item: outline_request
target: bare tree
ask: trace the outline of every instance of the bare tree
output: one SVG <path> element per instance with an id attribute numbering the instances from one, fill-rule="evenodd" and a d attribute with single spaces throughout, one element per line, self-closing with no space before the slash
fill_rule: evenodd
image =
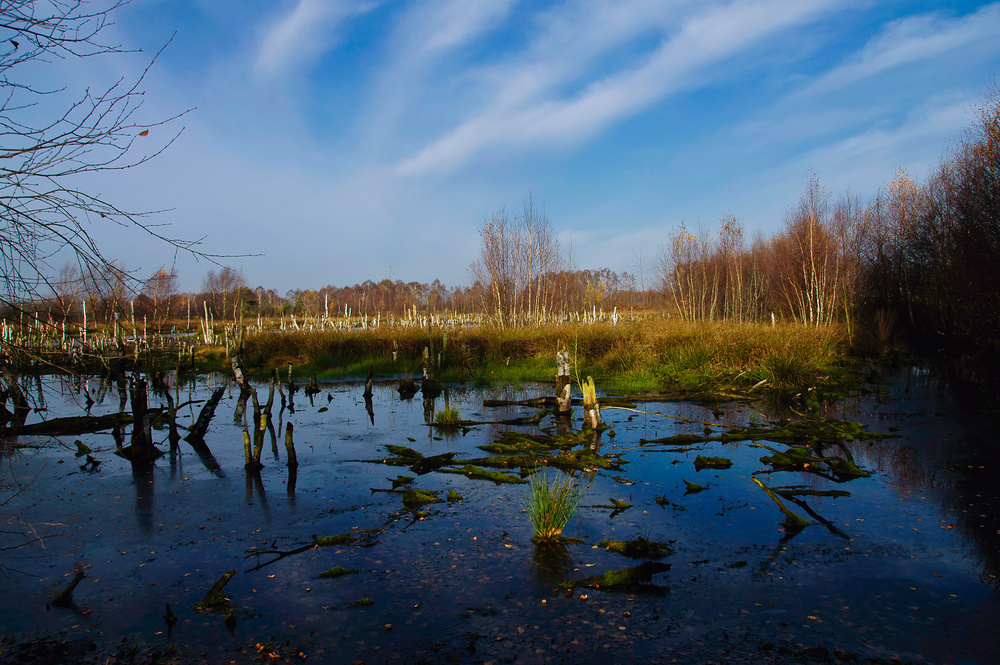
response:
<path id="1" fill-rule="evenodd" d="M 130 212 L 99 196 L 79 189 L 78 175 L 128 169 L 149 160 L 171 143 L 175 135 L 140 149 L 136 141 L 149 141 L 149 132 L 175 119 L 147 122 L 139 119 L 144 73 L 131 83 L 121 79 L 106 89 L 74 93 L 71 89 L 51 90 L 32 85 L 27 70 L 60 60 L 120 53 L 121 47 L 101 41 L 101 34 L 110 23 L 110 15 L 129 0 L 111 0 L 99 3 L 82 0 L 6 0 L 0 4 L 0 277 L 3 281 L 0 303 L 13 305 L 47 292 L 53 268 L 49 262 L 55 257 L 76 261 L 84 275 L 116 271 L 88 232 L 89 224 L 102 222 L 137 228 L 177 247 L 193 250 L 196 243 L 166 237 L 144 220 L 145 213 Z M 55 110 L 45 118 L 46 109 Z"/>
<path id="2" fill-rule="evenodd" d="M 111 321 L 117 314 L 119 319 L 126 314 L 126 303 L 130 302 L 135 296 L 135 283 L 130 273 L 123 261 L 109 261 L 109 269 L 100 273 L 92 272 L 83 279 L 83 288 L 90 306 L 90 310 L 107 321 Z"/>
<path id="3" fill-rule="evenodd" d="M 242 271 L 223 266 L 219 271 L 211 270 L 207 273 L 202 286 L 203 291 L 209 298 L 210 306 L 218 317 L 225 318 L 232 314 L 234 319 L 236 318 L 237 296 L 243 288 L 247 286 L 246 280 Z"/>
<path id="4" fill-rule="evenodd" d="M 515 233 L 505 209 L 501 208 L 485 221 L 480 231 L 481 238 L 480 255 L 470 268 L 473 278 L 485 287 L 482 292 L 484 310 L 494 317 L 501 326 L 512 325 L 515 311 Z"/>
<path id="5" fill-rule="evenodd" d="M 154 321 L 161 323 L 170 316 L 170 307 L 178 289 L 178 276 L 173 268 L 168 272 L 165 267 L 161 267 L 145 284 L 141 294 L 150 300 L 152 307 L 152 317 Z"/>
<path id="6" fill-rule="evenodd" d="M 520 317 L 537 321 L 553 309 L 555 294 L 555 275 L 560 267 L 560 254 L 557 240 L 544 209 L 536 204 L 534 194 L 530 191 L 522 206 L 522 214 L 511 221 L 504 207 L 500 209 L 484 222 L 480 231 L 481 237 L 480 255 L 470 268 L 474 279 L 483 284 L 484 308 L 502 325 L 513 325 Z"/>
<path id="7" fill-rule="evenodd" d="M 713 320 L 717 313 L 719 290 L 719 276 L 711 261 L 711 244 L 707 232 L 703 230 L 697 235 L 690 233 L 683 222 L 669 237 L 669 242 L 661 246 L 660 273 L 662 288 L 665 296 L 672 300 L 680 316 L 686 320 Z"/>
<path id="8" fill-rule="evenodd" d="M 785 247 L 779 266 L 783 274 L 782 282 L 785 300 L 792 315 L 803 323 L 814 325 L 827 324 L 834 320 L 841 284 L 841 253 L 834 234 L 831 229 L 829 195 L 813 174 L 809 179 L 796 208 L 790 210 L 786 218 L 786 232 L 774 244 Z"/>
<path id="9" fill-rule="evenodd" d="M 77 265 L 73 263 L 67 263 L 60 269 L 58 274 L 51 284 L 57 306 L 64 321 L 72 317 L 75 305 L 83 289 L 83 282 Z"/>

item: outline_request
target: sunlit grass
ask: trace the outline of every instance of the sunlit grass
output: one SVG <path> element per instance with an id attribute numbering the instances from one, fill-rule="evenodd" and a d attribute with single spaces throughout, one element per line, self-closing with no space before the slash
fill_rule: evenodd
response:
<path id="1" fill-rule="evenodd" d="M 461 415 L 458 408 L 449 406 L 447 406 L 442 409 L 435 412 L 435 423 L 444 426 L 461 424 L 462 420 Z"/>
<path id="2" fill-rule="evenodd" d="M 666 317 L 651 317 L 646 320 L 610 323 L 552 325 L 506 329 L 489 326 L 468 328 L 434 329 L 434 356 L 441 355 L 438 379 L 486 384 L 555 380 L 555 353 L 564 348 L 572 354 L 575 376 L 592 375 L 600 389 L 622 392 L 721 392 L 744 393 L 756 389 L 799 389 L 807 386 L 835 383 L 849 356 L 843 332 L 838 326 L 821 327 L 720 322 L 688 322 Z M 290 331 L 246 336 L 244 357 L 268 367 L 282 367 L 290 361 L 304 372 L 315 372 L 318 378 L 364 376 L 371 365 L 378 377 L 416 376 L 421 373 L 421 354 L 431 343 L 426 329 L 385 327 L 380 329 L 345 331 Z"/>
<path id="3" fill-rule="evenodd" d="M 532 540 L 536 542 L 547 542 L 558 538 L 574 514 L 584 494 L 585 490 L 576 480 L 569 476 L 558 477 L 550 481 L 546 473 L 542 472 L 531 476 L 525 500 L 525 508 L 534 531 Z"/>

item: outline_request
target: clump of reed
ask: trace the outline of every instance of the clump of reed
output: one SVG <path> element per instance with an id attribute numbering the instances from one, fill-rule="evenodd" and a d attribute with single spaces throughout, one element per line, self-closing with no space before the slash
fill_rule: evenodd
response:
<path id="1" fill-rule="evenodd" d="M 532 475 L 525 499 L 525 508 L 534 531 L 532 539 L 535 542 L 550 542 L 558 539 L 566 525 L 573 516 L 584 494 L 585 490 L 576 480 L 569 476 L 556 477 L 550 481 L 546 473 L 541 472 Z"/>

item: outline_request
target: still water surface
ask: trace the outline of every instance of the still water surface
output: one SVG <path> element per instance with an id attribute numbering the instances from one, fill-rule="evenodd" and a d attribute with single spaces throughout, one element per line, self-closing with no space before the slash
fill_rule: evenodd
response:
<path id="1" fill-rule="evenodd" d="M 267 436 L 259 479 L 244 473 L 242 428 L 232 421 L 238 390 L 227 391 L 206 438 L 212 456 L 199 455 L 185 442 L 159 460 L 151 472 L 137 474 L 115 454 L 111 433 L 21 441 L 31 445 L 6 454 L 14 477 L 31 483 L 4 508 L 43 530 L 45 547 L 14 551 L 2 561 L 8 576 L 0 579 L 0 633 L 22 637 L 53 635 L 111 643 L 178 644 L 220 661 L 249 650 L 322 662 L 539 662 L 670 661 L 715 649 L 723 657 L 740 644 L 837 648 L 872 656 L 944 663 L 1000 662 L 1000 514 L 997 455 L 1000 417 L 942 388 L 921 368 L 887 372 L 879 390 L 829 406 L 827 415 L 863 422 L 872 431 L 897 433 L 899 438 L 851 444 L 855 459 L 871 476 L 839 484 L 803 472 L 773 472 L 758 459 L 769 452 L 745 442 L 700 444 L 686 451 L 639 441 L 704 430 L 704 425 L 625 410 L 603 411 L 615 435 L 601 437 L 601 453 L 622 454 L 622 470 L 581 475 L 587 494 L 564 534 L 584 541 L 561 548 L 535 547 L 524 507 L 525 487 L 436 472 L 419 475 L 410 486 L 462 498 L 424 506 L 423 520 L 402 506 L 389 481 L 409 469 L 382 464 L 387 444 L 408 446 L 427 456 L 454 451 L 457 458 L 479 457 L 506 425 L 480 425 L 445 434 L 427 426 L 421 397 L 403 401 L 391 384 L 375 385 L 372 422 L 358 383 L 327 384 L 311 401 L 298 392 L 293 413 L 281 412 L 275 444 Z M 596 547 L 604 539 L 640 536 L 672 544 L 671 567 L 638 592 L 564 591 L 558 583 L 640 563 Z M 483 398 L 522 400 L 546 394 L 550 387 L 526 385 L 501 389 L 449 388 L 449 402 L 468 420 L 495 421 L 537 414 L 528 407 L 485 408 Z M 795 535 L 782 530 L 777 506 L 750 480 L 755 476 L 771 487 L 795 485 L 849 491 L 850 497 L 805 497 L 819 520 Z M 638 403 L 636 409 L 720 424 L 764 423 L 776 416 L 761 404 Z M 226 589 L 238 620 L 228 631 L 221 615 L 191 609 L 226 570 L 239 570 Z M 83 398 L 72 384 L 50 378 L 44 386 L 47 418 L 79 414 Z M 180 390 L 182 424 L 192 422 L 219 377 L 204 377 Z M 315 538 L 377 528 L 377 536 L 348 546 L 314 548 L 267 563 Z M 46 607 L 79 565 L 87 568 L 70 610 Z M 292 421 L 299 466 L 293 477 L 286 465 L 282 431 Z M 730 458 L 732 469 L 696 471 L 692 463 L 698 454 Z M 83 468 L 72 441 L 78 438 L 94 450 L 99 468 Z M 359 573 L 335 579 L 317 578 L 333 565 L 356 569 Z M 110 393 L 91 409 L 94 414 L 117 410 L 117 394 Z M 162 618 L 168 602 L 181 620 L 170 630 Z M 608 499 L 626 500 L 633 507 L 613 515 Z M 686 494 L 684 480 L 707 486 L 704 492 Z M 375 604 L 352 606 L 364 597 Z"/>

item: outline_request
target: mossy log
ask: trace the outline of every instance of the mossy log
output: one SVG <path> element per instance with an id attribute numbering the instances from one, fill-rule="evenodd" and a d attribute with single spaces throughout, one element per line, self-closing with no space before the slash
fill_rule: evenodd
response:
<path id="1" fill-rule="evenodd" d="M 204 445 L 204 437 L 213 418 L 217 407 L 225 391 L 225 386 L 219 386 L 213 393 L 209 399 L 203 406 L 195 423 L 189 430 L 185 440 L 195 446 Z"/>
<path id="2" fill-rule="evenodd" d="M 98 416 L 77 416 L 51 419 L 41 422 L 23 425 L 18 430 L 18 434 L 31 436 L 46 435 L 62 435 L 66 436 L 90 433 L 113 429 L 121 423 L 127 425 L 133 423 L 133 416 L 127 413 L 121 414 L 115 413 Z M 164 416 L 163 409 L 155 408 L 147 411 L 153 424 Z"/>
<path id="3" fill-rule="evenodd" d="M 559 587 L 568 589 L 585 588 L 591 588 L 612 591 L 642 592 L 662 594 L 670 593 L 668 588 L 650 584 L 654 575 L 670 570 L 672 565 L 658 562 L 647 562 L 634 567 L 609 571 L 602 574 L 561 583 Z"/>
<path id="4" fill-rule="evenodd" d="M 799 530 L 811 524 L 808 520 L 806 520 L 793 511 L 786 507 L 774 492 L 761 481 L 755 477 L 751 479 L 773 500 L 784 515 L 785 519 L 780 523 L 788 530 Z"/>
<path id="5" fill-rule="evenodd" d="M 336 566 L 321 572 L 318 576 L 319 578 L 330 579 L 335 579 L 347 575 L 359 573 L 359 570 L 355 569 L 338 566 Z"/>
<path id="6" fill-rule="evenodd" d="M 51 604 L 56 607 L 70 607 L 73 603 L 72 595 L 75 589 L 78 585 L 85 577 L 83 570 L 78 569 L 74 576 L 65 589 L 52 599 Z"/>
<path id="7" fill-rule="evenodd" d="M 403 489 L 403 503 L 404 507 L 415 507 L 432 503 L 442 502 L 443 500 L 437 497 L 437 491 L 424 490 L 407 487 Z"/>
<path id="8" fill-rule="evenodd" d="M 493 471 L 489 471 L 473 464 L 466 464 L 458 469 L 442 469 L 442 472 L 447 473 L 460 474 L 475 479 L 488 480 L 493 482 L 498 485 L 505 484 L 523 484 L 529 482 L 517 476 Z"/>
<path id="9" fill-rule="evenodd" d="M 685 480 L 682 479 L 685 485 L 686 489 L 686 494 L 695 493 L 700 492 L 706 489 L 703 485 Z"/>
<path id="10" fill-rule="evenodd" d="M 721 469 L 728 469 L 732 466 L 732 462 L 730 459 L 721 457 L 710 457 L 699 455 L 695 459 L 694 464 L 696 471 L 699 471 L 706 468 Z"/>
<path id="11" fill-rule="evenodd" d="M 231 570 L 224 573 L 213 585 L 205 595 L 201 601 L 193 606 L 195 610 L 205 611 L 228 608 L 229 604 L 229 598 L 225 596 L 223 592 L 225 587 L 237 572 L 237 570 Z"/>
<path id="12" fill-rule="evenodd" d="M 673 550 L 668 544 L 649 540 L 640 536 L 631 541 L 610 540 L 598 542 L 597 546 L 630 558 L 658 560 L 672 554 Z"/>

